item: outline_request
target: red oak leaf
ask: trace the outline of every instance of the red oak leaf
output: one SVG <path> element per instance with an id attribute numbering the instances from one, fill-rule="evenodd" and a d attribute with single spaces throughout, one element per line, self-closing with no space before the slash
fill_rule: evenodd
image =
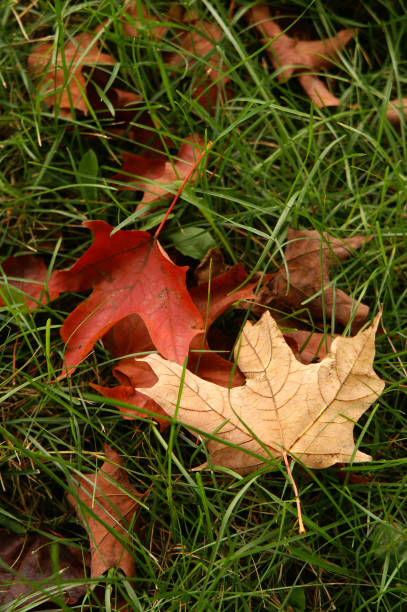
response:
<path id="1" fill-rule="evenodd" d="M 24 255 L 17 257 L 10 257 L 1 264 L 3 271 L 7 278 L 7 284 L 17 288 L 25 294 L 25 300 L 29 310 L 37 308 L 40 303 L 45 303 L 48 301 L 45 291 L 45 283 L 47 275 L 47 267 L 41 258 L 31 255 Z M 49 296 L 51 300 L 58 296 L 59 291 L 50 289 Z M 4 300 L 0 297 L 0 305 L 4 305 Z M 7 292 L 7 288 L 5 285 L 3 291 Z M 0 284 L 3 282 L 0 276 Z"/>
<path id="2" fill-rule="evenodd" d="M 168 257 L 158 243 L 148 232 L 119 230 L 111 236 L 113 228 L 103 221 L 90 221 L 83 224 L 94 232 L 94 242 L 79 260 L 70 269 L 56 272 L 50 282 L 50 290 L 78 292 L 93 288 L 92 294 L 77 307 L 66 319 L 61 329 L 61 335 L 66 344 L 65 364 L 68 374 L 72 373 L 81 360 L 90 352 L 94 345 L 116 322 L 133 313 L 141 314 L 154 344 L 161 354 L 168 358 L 182 363 L 193 337 L 203 331 L 203 321 L 185 286 L 186 267 L 177 267 Z"/>

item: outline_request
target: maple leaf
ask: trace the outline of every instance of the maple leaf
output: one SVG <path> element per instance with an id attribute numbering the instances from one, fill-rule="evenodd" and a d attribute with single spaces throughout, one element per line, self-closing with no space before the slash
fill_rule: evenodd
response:
<path id="1" fill-rule="evenodd" d="M 59 49 L 54 62 L 53 58 L 54 44 L 48 43 L 37 45 L 30 54 L 28 60 L 28 68 L 37 79 L 41 78 L 43 99 L 44 103 L 49 107 L 56 106 L 61 116 L 72 117 L 72 108 L 81 111 L 86 115 L 88 114 L 88 105 L 85 98 L 88 79 L 83 74 L 84 66 L 111 65 L 116 64 L 116 60 L 108 54 L 101 52 L 98 48 L 98 41 L 94 34 L 88 33 L 82 33 L 67 42 L 64 47 L 62 54 Z"/>
<path id="2" fill-rule="evenodd" d="M 349 29 L 339 31 L 336 36 L 322 40 L 314 41 L 297 40 L 284 33 L 276 21 L 271 17 L 269 9 L 265 4 L 258 4 L 249 11 L 249 21 L 257 28 L 261 35 L 263 44 L 267 45 L 267 52 L 273 65 L 278 72 L 278 79 L 283 82 L 293 75 L 297 76 L 301 85 L 307 94 L 318 107 L 339 105 L 340 100 L 331 93 L 321 79 L 311 73 L 318 71 L 332 64 L 334 59 L 354 36 L 354 31 Z"/>
<path id="3" fill-rule="evenodd" d="M 0 604 L 4 610 L 28 609 L 27 606 L 32 605 L 32 609 L 36 608 L 35 603 L 39 605 L 39 600 L 43 601 L 46 588 L 52 587 L 55 596 L 55 586 L 64 582 L 83 579 L 85 584 L 77 584 L 64 589 L 64 599 L 66 604 L 74 604 L 86 594 L 84 562 L 80 555 L 76 555 L 74 550 L 62 544 L 58 543 L 54 536 L 47 537 L 42 534 L 27 533 L 23 535 L 10 534 L 4 529 L 0 529 L 1 546 L 0 555 Z M 59 548 L 56 556 L 51 546 Z M 5 609 L 6 604 L 10 604 Z"/>
<path id="4" fill-rule="evenodd" d="M 123 153 L 123 165 L 120 172 L 112 176 L 111 180 L 127 184 L 117 186 L 118 190 L 144 190 L 143 199 L 136 209 L 141 209 L 147 205 L 166 198 L 170 193 L 176 181 L 185 179 L 205 146 L 205 140 L 194 133 L 185 139 L 181 145 L 176 157 L 175 161 L 166 161 L 161 158 L 144 157 L 128 153 Z"/>
<path id="5" fill-rule="evenodd" d="M 80 518 L 89 534 L 91 559 L 91 576 L 95 578 L 111 567 L 120 567 L 128 577 L 133 577 L 135 572 L 135 561 L 134 556 L 123 543 L 127 538 L 128 526 L 132 524 L 134 515 L 139 505 L 137 499 L 144 497 L 130 484 L 127 474 L 123 468 L 120 455 L 106 444 L 105 448 L 106 460 L 100 469 L 93 473 L 82 474 L 78 483 L 75 488 L 75 494 L 69 494 L 68 499 Z"/>
<path id="6" fill-rule="evenodd" d="M 36 257 L 32 255 L 24 255 L 17 257 L 10 256 L 0 265 L 7 278 L 7 284 L 15 287 L 24 294 L 24 299 L 29 310 L 37 308 L 41 304 L 47 303 L 47 295 L 45 291 L 45 284 L 47 276 L 47 268 L 44 262 L 40 257 Z M 0 288 L 7 300 L 8 290 L 0 276 Z M 50 301 L 58 297 L 59 291 L 51 290 L 49 295 Z M 0 295 L 0 305 L 4 305 L 5 302 Z"/>
<path id="7" fill-rule="evenodd" d="M 333 341 L 330 352 L 320 363 L 305 365 L 297 360 L 270 313 L 266 312 L 256 324 L 246 323 L 235 353 L 237 364 L 246 377 L 246 384 L 242 387 L 226 389 L 205 381 L 186 370 L 180 402 L 178 400 L 182 367 L 157 355 L 150 355 L 143 360 L 150 365 L 160 381 L 151 388 L 140 390 L 161 405 L 168 414 L 185 424 L 204 431 L 237 446 L 236 450 L 213 439 L 207 443 L 213 464 L 225 466 L 243 474 L 256 469 L 265 462 L 244 452 L 249 451 L 264 458 L 280 458 L 286 454 L 298 459 L 311 468 L 326 468 L 338 462 L 367 461 L 371 458 L 354 447 L 353 425 L 383 390 L 384 383 L 375 373 L 372 366 L 374 355 L 374 340 L 380 314 L 369 328 L 353 337 L 339 337 Z"/>
<path id="8" fill-rule="evenodd" d="M 128 403 L 135 407 L 135 411 L 119 406 L 124 418 L 145 417 L 143 409 L 155 414 L 154 418 L 159 423 L 162 430 L 168 426 L 170 420 L 161 418 L 160 415 L 166 415 L 165 411 L 154 401 L 134 388 L 153 385 L 158 379 L 150 368 L 136 357 L 126 356 L 132 354 L 151 352 L 156 350 L 144 322 L 139 315 L 130 315 L 113 326 L 103 340 L 105 345 L 112 353 L 115 358 L 123 357 L 113 368 L 113 374 L 121 382 L 120 386 L 109 388 L 91 383 L 92 387 L 106 397 Z M 192 289 L 189 293 L 205 322 L 207 331 L 216 318 L 222 314 L 236 301 L 255 298 L 252 292 L 256 282 L 252 281 L 241 287 L 239 286 L 248 278 L 242 264 L 236 264 L 223 274 Z M 210 349 L 203 332 L 192 339 L 188 359 L 188 367 L 204 379 L 226 387 L 240 386 L 244 378 L 236 368 L 235 372 L 232 363 Z M 184 359 L 184 355 L 182 359 L 173 359 L 182 365 Z"/>
<path id="9" fill-rule="evenodd" d="M 192 338 L 203 331 L 203 320 L 187 291 L 185 284 L 186 267 L 178 267 L 170 260 L 156 240 L 147 232 L 121 230 L 112 235 L 113 227 L 102 221 L 90 221 L 82 224 L 94 232 L 94 242 L 70 269 L 55 272 L 49 283 L 50 291 L 62 291 L 81 292 L 93 287 L 93 293 L 77 307 L 66 319 L 61 329 L 61 335 L 66 344 L 65 363 L 68 374 L 72 374 L 77 365 L 85 358 L 95 344 L 116 322 L 133 313 L 141 314 L 154 344 L 162 355 L 182 361 L 187 353 Z"/>
<path id="10" fill-rule="evenodd" d="M 367 240 L 362 236 L 357 236 L 343 240 L 333 237 L 326 233 L 321 234 L 315 230 L 294 230 L 289 227 L 287 237 L 287 245 L 285 251 L 286 266 L 282 265 L 278 273 L 268 280 L 258 294 L 256 299 L 260 304 L 282 309 L 288 307 L 294 310 L 298 310 L 305 307 L 310 311 L 311 315 L 319 319 L 323 318 L 324 314 L 330 318 L 335 314 L 335 318 L 341 325 L 346 326 L 352 317 L 352 329 L 359 329 L 366 322 L 369 310 L 367 306 L 361 303 L 356 308 L 356 300 L 339 289 L 334 290 L 329 281 L 329 269 L 331 262 L 343 261 L 351 254 L 353 249 L 360 248 Z M 301 306 L 306 299 L 306 304 Z M 313 299 L 307 300 L 315 295 Z"/>

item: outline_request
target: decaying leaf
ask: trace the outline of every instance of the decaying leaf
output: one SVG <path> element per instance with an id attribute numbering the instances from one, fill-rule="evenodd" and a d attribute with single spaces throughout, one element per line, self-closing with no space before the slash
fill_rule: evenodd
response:
<path id="1" fill-rule="evenodd" d="M 278 72 L 278 79 L 283 82 L 293 75 L 297 76 L 301 85 L 307 94 L 318 107 L 339 105 L 340 100 L 331 93 L 323 82 L 315 73 L 325 68 L 333 63 L 345 46 L 354 37 L 354 31 L 349 29 L 339 31 L 335 37 L 316 41 L 296 40 L 283 32 L 275 19 L 271 17 L 268 6 L 264 4 L 258 4 L 249 11 L 249 20 L 261 34 L 263 44 L 268 44 L 267 51 L 273 65 Z"/>
<path id="2" fill-rule="evenodd" d="M 7 284 L 3 284 L 3 280 L 0 275 L 0 292 L 3 292 L 5 298 L 11 297 L 7 285 L 9 285 L 16 288 L 24 294 L 24 299 L 29 310 L 36 308 L 41 304 L 47 303 L 47 294 L 45 290 L 45 283 L 48 271 L 44 261 L 39 257 L 31 255 L 23 255 L 18 257 L 9 257 L 0 266 L 4 274 L 7 278 Z M 58 295 L 58 291 L 52 290 L 49 295 L 50 300 L 55 299 Z M 0 294 L 0 306 L 5 303 Z"/>
<path id="3" fill-rule="evenodd" d="M 113 65 L 117 63 L 113 57 L 99 50 L 97 37 L 90 33 L 83 33 L 66 42 L 62 54 L 60 50 L 53 59 L 54 45 L 50 43 L 37 45 L 31 53 L 28 59 L 28 67 L 36 79 L 41 79 L 41 92 L 44 96 L 44 103 L 50 107 L 57 107 L 60 115 L 68 117 L 72 117 L 72 108 L 81 111 L 86 115 L 89 111 L 86 99 L 86 86 L 89 79 L 83 73 L 83 67 L 88 66 Z"/>
<path id="4" fill-rule="evenodd" d="M 384 383 L 375 373 L 372 366 L 375 349 L 375 336 L 380 314 L 369 328 L 353 337 L 339 337 L 333 341 L 330 352 L 320 363 L 305 365 L 297 360 L 270 313 L 266 312 L 256 324 L 246 323 L 235 353 L 237 364 L 246 377 L 246 385 L 228 390 L 203 380 L 186 370 L 181 398 L 178 404 L 182 367 L 157 355 L 150 355 L 144 359 L 153 369 L 159 380 L 151 389 L 138 389 L 159 403 L 167 413 L 183 423 L 207 432 L 239 447 L 235 449 L 213 440 L 208 441 L 208 448 L 214 465 L 223 465 L 244 474 L 261 466 L 266 458 L 280 459 L 285 453 L 300 460 L 309 468 L 325 468 L 338 462 L 367 461 L 371 458 L 354 447 L 353 429 L 356 422 L 383 390 Z M 258 454 L 260 458 L 247 454 L 244 450 Z"/>
<path id="5" fill-rule="evenodd" d="M 294 351 L 295 355 L 301 362 L 306 364 L 319 361 L 329 352 L 332 342 L 332 338 L 319 332 L 311 332 L 304 330 L 298 330 L 291 332 L 284 332 L 284 338 Z M 290 342 L 294 342 L 294 346 L 290 343 Z M 335 337 L 339 336 L 335 333 Z"/>
<path id="6" fill-rule="evenodd" d="M 365 237 L 357 236 L 343 240 L 333 237 L 326 233 L 321 234 L 314 230 L 294 230 L 289 227 L 285 252 L 286 266 L 282 265 L 279 271 L 264 286 L 257 295 L 257 301 L 263 305 L 268 305 L 281 310 L 288 308 L 293 310 L 308 309 L 314 318 L 323 319 L 324 314 L 329 320 L 335 314 L 335 320 L 345 327 L 352 318 L 352 330 L 358 330 L 366 322 L 369 310 L 367 306 L 361 303 L 357 305 L 356 300 L 339 289 L 334 290 L 330 285 L 329 274 L 330 265 L 344 260 L 351 254 L 353 250 L 361 247 L 366 241 Z M 307 300 L 315 296 L 311 301 Z"/>
<path id="7" fill-rule="evenodd" d="M 389 103 L 387 112 L 386 113 L 386 118 L 394 125 L 400 125 L 401 121 L 406 118 L 407 114 L 407 98 L 400 99 L 396 98 Z"/>
<path id="8" fill-rule="evenodd" d="M 111 180 L 125 183 L 125 185 L 117 185 L 118 190 L 141 190 L 145 192 L 138 209 L 142 208 L 168 196 L 176 181 L 185 179 L 204 148 L 205 144 L 204 139 L 195 134 L 187 137 L 181 145 L 177 155 L 171 162 L 160 158 L 143 157 L 128 153 L 123 154 L 123 165 L 120 173 L 115 174 Z"/>
<path id="9" fill-rule="evenodd" d="M 148 31 L 154 39 L 161 40 L 165 34 L 169 26 L 169 22 L 174 21 L 178 21 L 181 17 L 182 11 L 181 7 L 174 3 L 171 6 L 166 16 L 162 19 L 148 11 L 143 2 L 139 0 L 130 0 L 127 4 L 122 18 L 123 28 L 123 33 L 128 36 L 138 37 L 143 29 Z M 166 22 L 163 24 L 159 23 L 162 21 Z"/>
<path id="10" fill-rule="evenodd" d="M 134 554 L 128 550 L 128 537 L 127 532 L 128 528 L 133 522 L 134 515 L 138 507 L 138 500 L 143 496 L 130 484 L 127 474 L 123 468 L 120 455 L 108 446 L 105 447 L 106 459 L 101 468 L 94 473 L 82 474 L 79 482 L 75 488 L 75 494 L 69 494 L 68 498 L 89 533 L 91 558 L 91 576 L 95 578 L 111 567 L 120 567 L 128 577 L 133 577 L 135 573 L 135 561 Z"/>
<path id="11" fill-rule="evenodd" d="M 182 362 L 188 351 L 192 338 L 203 331 L 203 320 L 187 291 L 185 283 L 186 267 L 178 267 L 170 260 L 156 240 L 147 232 L 121 230 L 112 235 L 113 228 L 103 221 L 90 221 L 83 224 L 94 232 L 95 241 L 70 269 L 55 272 L 49 283 L 50 291 L 66 291 L 79 292 L 93 288 L 92 294 L 77 307 L 66 319 L 61 329 L 61 335 L 66 344 L 65 363 L 67 373 L 72 374 L 77 365 L 84 359 L 98 340 L 118 321 L 133 313 L 138 313 L 142 317 L 156 348 L 165 356 L 171 355 L 172 359 L 179 358 Z"/>
<path id="12" fill-rule="evenodd" d="M 40 601 L 47 601 L 47 589 L 55 596 L 56 585 L 60 585 L 66 604 L 73 604 L 86 594 L 86 571 L 82 557 L 75 551 L 60 543 L 58 537 L 33 534 L 28 533 L 22 536 L 9 533 L 4 529 L 0 529 L 1 542 L 0 559 L 0 606 L 7 606 L 7 610 L 27 609 L 27 605 L 34 606 L 29 609 L 36 609 Z M 83 584 L 69 584 L 70 581 L 83 579 Z"/>
<path id="13" fill-rule="evenodd" d="M 231 97 L 227 87 L 230 78 L 225 72 L 224 62 L 222 56 L 216 49 L 217 45 L 223 36 L 223 31 L 217 24 L 199 19 L 192 11 L 188 15 L 188 29 L 183 36 L 180 43 L 180 50 L 169 55 L 167 59 L 167 64 L 173 66 L 180 66 L 184 69 L 184 65 L 193 66 L 198 77 L 194 85 L 192 95 L 205 108 L 210 111 L 215 106 L 218 93 L 224 92 L 226 98 Z M 196 69 L 197 59 L 205 64 L 203 79 Z"/>

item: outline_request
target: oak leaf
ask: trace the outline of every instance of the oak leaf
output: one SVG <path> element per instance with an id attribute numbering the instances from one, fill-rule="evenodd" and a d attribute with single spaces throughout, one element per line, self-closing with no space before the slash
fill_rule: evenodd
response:
<path id="1" fill-rule="evenodd" d="M 329 106 L 337 106 L 340 100 L 331 93 L 324 83 L 315 73 L 332 64 L 344 47 L 354 37 L 354 31 L 350 29 L 340 30 L 335 37 L 315 41 L 297 40 L 284 33 L 276 21 L 271 17 L 268 5 L 258 4 L 249 11 L 249 21 L 257 28 L 261 35 L 263 44 L 268 44 L 267 52 L 275 69 L 278 70 L 278 78 L 280 82 L 284 82 L 293 75 L 297 76 L 301 85 L 307 94 L 318 107 Z"/>
<path id="2" fill-rule="evenodd" d="M 144 357 L 160 380 L 152 388 L 140 390 L 161 405 L 167 413 L 186 425 L 199 429 L 238 447 L 234 449 L 217 440 L 208 441 L 208 449 L 214 465 L 223 465 L 243 474 L 258 468 L 269 458 L 281 459 L 285 454 L 301 460 L 309 468 L 325 468 L 339 462 L 358 462 L 371 460 L 369 456 L 355 448 L 353 436 L 354 424 L 383 390 L 384 383 L 375 373 L 372 366 L 375 348 L 374 341 L 380 314 L 371 326 L 353 337 L 339 337 L 333 341 L 330 352 L 320 363 L 305 365 L 297 360 L 270 313 L 266 312 L 256 324 L 246 323 L 235 353 L 237 364 L 246 377 L 245 386 L 225 389 L 201 379 L 186 370 L 180 401 L 179 396 L 182 367 L 157 355 Z"/>
<path id="3" fill-rule="evenodd" d="M 61 116 L 72 117 L 72 108 L 81 111 L 86 115 L 89 110 L 86 98 L 86 89 L 89 76 L 84 75 L 83 70 L 85 66 L 115 65 L 116 61 L 111 55 L 101 52 L 98 47 L 98 40 L 94 34 L 88 33 L 83 33 L 66 42 L 62 54 L 59 50 L 54 61 L 53 56 L 54 44 L 48 43 L 37 45 L 31 53 L 28 59 L 28 67 L 36 79 L 41 79 L 41 86 L 46 89 L 42 92 L 44 96 L 44 103 L 50 107 L 57 107 Z"/>
<path id="4" fill-rule="evenodd" d="M 134 555 L 123 542 L 128 541 L 128 528 L 133 522 L 133 518 L 139 504 L 137 500 L 143 497 L 130 483 L 126 472 L 123 468 L 120 455 L 110 447 L 105 446 L 106 460 L 100 469 L 93 473 L 81 474 L 79 482 L 75 487 L 75 494 L 69 494 L 68 499 L 80 518 L 89 534 L 91 559 L 91 576 L 95 578 L 111 567 L 120 567 L 128 577 L 134 577 L 135 559 Z"/>
<path id="5" fill-rule="evenodd" d="M 103 221 L 90 221 L 82 224 L 93 231 L 95 239 L 93 243 L 70 269 L 55 272 L 49 282 L 50 291 L 63 291 L 80 292 L 93 288 L 92 294 L 80 304 L 66 319 L 61 329 L 61 336 L 66 344 L 65 363 L 67 373 L 72 374 L 76 367 L 89 353 L 98 339 L 102 338 L 115 323 L 133 313 L 139 313 L 146 325 L 155 347 L 165 356 L 183 361 L 193 337 L 203 331 L 203 321 L 186 288 L 185 277 L 187 268 L 177 266 L 170 260 L 157 241 L 148 232 L 120 230 L 111 236 L 113 228 Z"/>
<path id="6" fill-rule="evenodd" d="M 358 236 L 342 240 L 333 237 L 326 233 L 321 234 L 315 230 L 294 230 L 289 227 L 287 237 L 287 245 L 285 251 L 285 265 L 283 264 L 277 274 L 270 278 L 257 295 L 257 301 L 261 304 L 284 310 L 288 307 L 293 310 L 308 309 L 314 318 L 323 319 L 324 315 L 329 319 L 335 314 L 335 318 L 341 325 L 346 326 L 352 317 L 352 330 L 358 330 L 366 322 L 369 310 L 367 306 L 362 303 L 357 305 L 356 300 L 340 289 L 335 289 L 330 285 L 329 274 L 330 265 L 343 261 L 356 249 L 361 247 L 366 241 L 366 237 Z"/>

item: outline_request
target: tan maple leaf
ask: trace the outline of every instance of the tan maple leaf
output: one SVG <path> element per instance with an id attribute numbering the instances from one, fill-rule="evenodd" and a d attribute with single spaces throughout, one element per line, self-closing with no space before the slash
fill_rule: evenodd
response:
<path id="1" fill-rule="evenodd" d="M 137 500 L 143 496 L 130 484 L 127 474 L 123 468 L 120 455 L 109 446 L 105 446 L 106 460 L 98 471 L 93 473 L 81 474 L 79 482 L 75 488 L 75 494 L 69 494 L 68 498 L 89 533 L 91 558 L 91 577 L 99 576 L 110 567 L 120 567 L 128 577 L 134 576 L 135 564 L 134 556 L 123 543 L 127 538 L 127 528 L 131 523 L 138 506 Z"/>
<path id="2" fill-rule="evenodd" d="M 170 415 L 185 424 L 206 432 L 238 447 L 232 447 L 213 439 L 208 442 L 208 448 L 213 464 L 225 466 L 241 473 L 246 473 L 258 468 L 269 458 L 279 459 L 288 455 L 298 459 L 310 468 L 325 468 L 339 462 L 358 462 L 371 460 L 370 456 L 354 448 L 353 430 L 355 423 L 382 391 L 385 384 L 373 370 L 375 332 L 380 318 L 380 313 L 371 326 L 353 337 L 338 337 L 332 343 L 330 352 L 320 363 L 304 365 L 297 360 L 270 313 L 266 312 L 256 324 L 246 323 L 235 353 L 237 365 L 247 378 L 244 386 L 226 389 L 203 380 L 186 370 L 181 398 L 178 404 L 182 367 L 155 354 L 144 358 L 160 380 L 150 389 L 137 389 L 153 399 Z M 255 453 L 258 457 L 243 451 Z"/>
<path id="3" fill-rule="evenodd" d="M 311 41 L 305 40 L 297 40 L 283 32 L 275 19 L 271 17 L 268 5 L 260 4 L 251 9 L 248 14 L 249 20 L 261 34 L 263 44 L 268 44 L 267 51 L 273 65 L 278 72 L 278 79 L 283 83 L 292 75 L 297 76 L 301 85 L 306 93 L 318 107 L 329 106 L 337 106 L 340 100 L 332 94 L 321 79 L 315 73 L 331 65 L 344 47 L 354 37 L 354 31 L 350 29 L 340 30 L 336 36 L 327 39 Z"/>
<path id="4" fill-rule="evenodd" d="M 41 79 L 45 104 L 50 107 L 54 106 L 58 107 L 60 116 L 72 117 L 71 108 L 82 111 L 86 115 L 88 111 L 88 104 L 86 100 L 86 87 L 89 77 L 85 77 L 83 70 L 84 66 L 109 65 L 116 64 L 116 60 L 108 54 L 101 52 L 98 47 L 98 41 L 94 34 L 88 33 L 83 33 L 69 41 L 64 45 L 63 53 L 59 50 L 54 58 L 54 45 L 49 43 L 40 44 L 35 47 L 28 58 L 28 68 L 37 79 Z M 129 94 L 133 102 L 138 96 L 130 94 L 117 90 L 119 96 L 122 102 L 129 103 Z"/>

